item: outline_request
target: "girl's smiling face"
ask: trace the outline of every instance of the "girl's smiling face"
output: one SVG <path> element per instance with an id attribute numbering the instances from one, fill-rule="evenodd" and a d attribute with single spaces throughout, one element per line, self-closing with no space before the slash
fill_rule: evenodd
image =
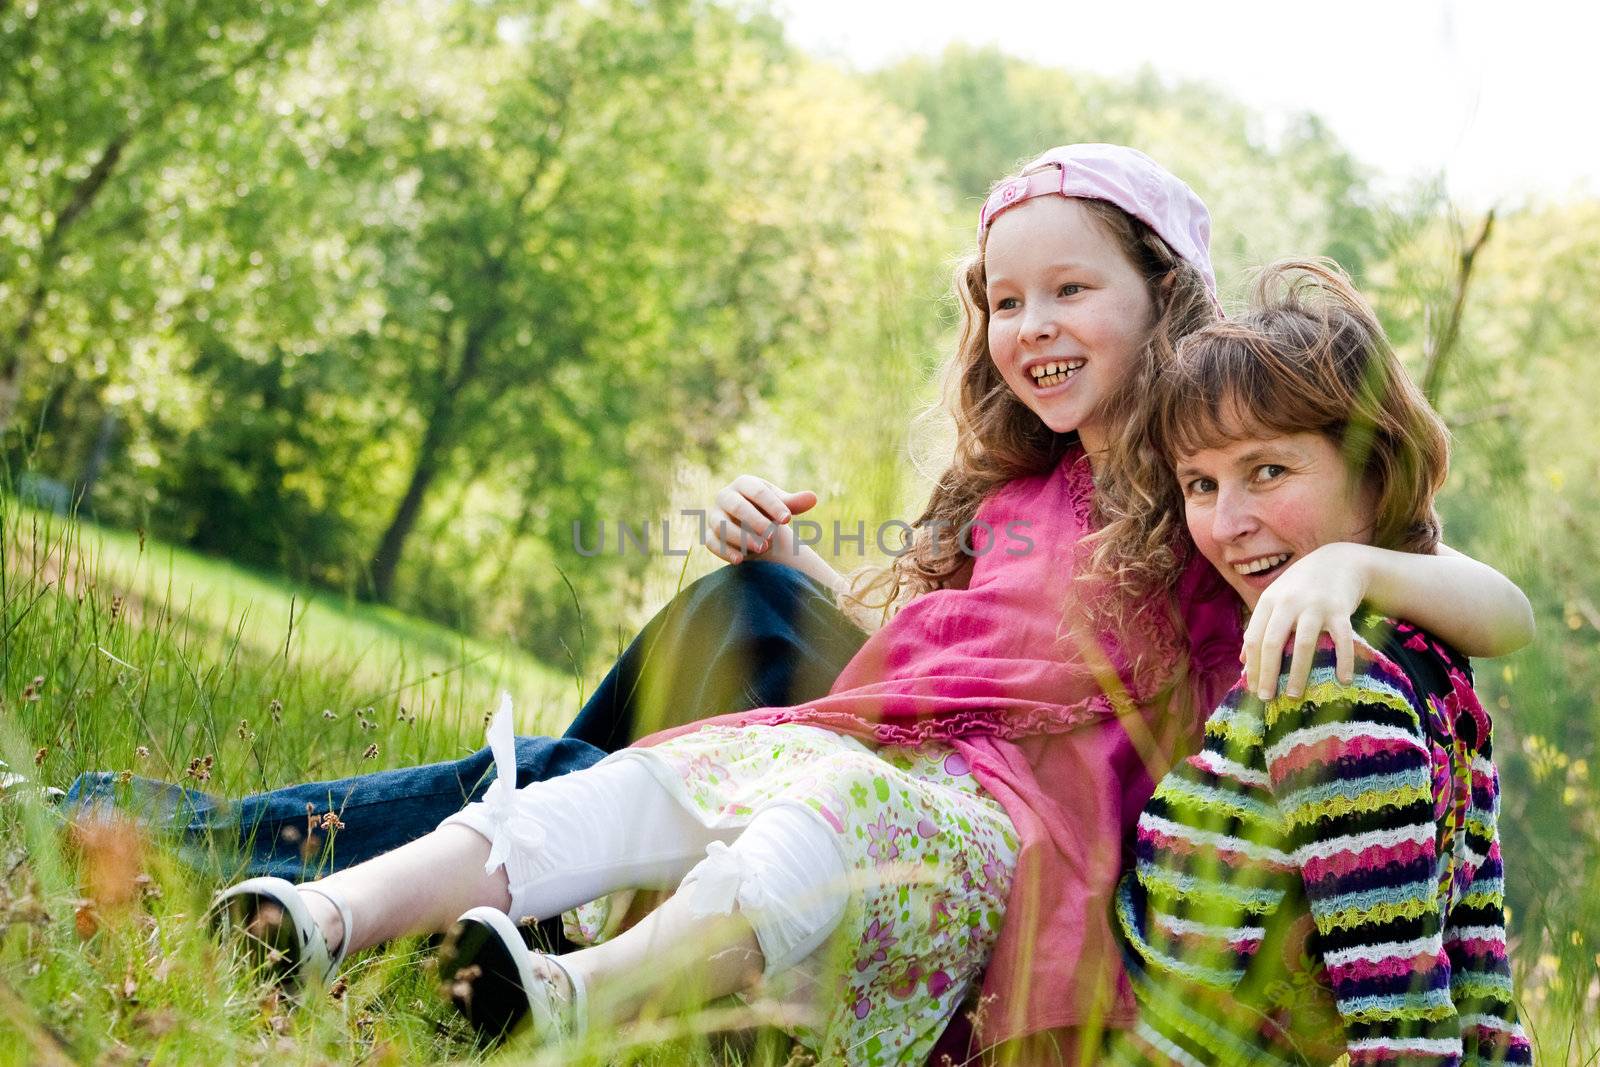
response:
<path id="1" fill-rule="evenodd" d="M 1059 434 L 1076 430 L 1089 453 L 1103 449 L 1109 436 L 1103 423 L 1107 402 L 1118 393 L 1141 359 L 1156 314 L 1149 285 L 1114 239 L 1079 199 L 1042 195 L 1006 211 L 991 225 L 984 250 L 990 356 L 1008 386 L 1044 423 Z"/>
<path id="2" fill-rule="evenodd" d="M 1186 524 L 1198 549 L 1252 609 L 1263 592 L 1290 563 L 1324 544 L 1339 542 L 1370 543 L 1375 511 L 1374 494 L 1353 476 L 1337 444 L 1322 433 L 1300 433 L 1247 437 L 1179 456 L 1174 468 L 1184 499 Z"/>

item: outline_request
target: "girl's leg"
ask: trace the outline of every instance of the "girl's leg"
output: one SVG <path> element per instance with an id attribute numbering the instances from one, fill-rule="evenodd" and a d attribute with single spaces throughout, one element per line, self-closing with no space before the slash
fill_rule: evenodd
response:
<path id="1" fill-rule="evenodd" d="M 471 907 L 493 906 L 516 917 L 548 918 L 623 888 L 669 888 L 677 884 L 717 837 L 686 812 L 639 761 L 622 760 L 531 785 L 515 793 L 514 810 L 498 813 L 488 804 L 476 804 L 453 816 L 434 832 L 382 856 L 304 886 L 305 900 L 331 949 L 350 937 L 347 954 L 399 935 L 442 931 Z M 484 872 L 494 838 L 507 836 L 508 851 L 490 874 Z M 333 899 L 341 899 L 349 909 L 354 930 L 345 931 Z M 263 907 L 262 922 L 277 920 Z"/>
<path id="2" fill-rule="evenodd" d="M 812 813 L 790 804 L 763 810 L 731 845 L 713 842 L 670 899 L 631 929 L 600 945 L 561 957 L 561 968 L 535 957 L 531 968 L 554 984 L 562 1000 L 573 1000 L 567 973 L 583 985 L 591 1014 L 613 1023 L 636 1019 L 646 1008 L 669 1013 L 750 988 L 759 979 L 792 968 L 824 943 L 845 913 L 850 881 L 834 836 Z"/>
<path id="3" fill-rule="evenodd" d="M 560 957 L 562 962 L 586 987 L 592 1016 L 619 1022 L 635 1019 L 648 1007 L 662 1013 L 691 1009 L 705 1002 L 749 989 L 761 976 L 766 966 L 754 928 L 744 913 L 702 915 L 682 893 L 675 894 L 633 927 L 607 942 Z"/>
<path id="4" fill-rule="evenodd" d="M 490 846 L 482 835 L 464 825 L 449 824 L 372 860 L 303 886 L 305 902 L 332 951 L 342 949 L 346 955 L 400 936 L 440 932 L 448 927 L 463 911 L 483 905 L 505 910 L 511 902 L 504 869 L 483 873 Z M 351 911 L 353 930 L 345 931 L 341 915 L 330 897 L 340 898 Z M 266 927 L 279 920 L 273 909 L 262 907 L 256 921 Z"/>

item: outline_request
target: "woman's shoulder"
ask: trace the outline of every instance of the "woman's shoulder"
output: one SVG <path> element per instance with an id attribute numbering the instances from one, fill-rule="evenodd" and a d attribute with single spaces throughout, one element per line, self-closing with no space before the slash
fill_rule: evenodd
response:
<path id="1" fill-rule="evenodd" d="M 1375 653 L 1376 660 L 1387 676 L 1399 671 L 1410 679 L 1414 688 L 1423 691 L 1449 691 L 1459 681 L 1471 687 L 1472 671 L 1469 659 L 1438 636 L 1406 620 L 1369 613 L 1354 618 L 1356 632 Z"/>
<path id="2" fill-rule="evenodd" d="M 1295 706 L 1343 704 L 1382 704 L 1398 710 L 1422 710 L 1431 696 L 1471 686 L 1470 666 L 1465 658 L 1436 636 L 1404 620 L 1366 612 L 1352 618 L 1354 663 L 1350 682 L 1338 679 L 1336 646 L 1329 634 L 1320 635 L 1307 685 L 1301 698 L 1276 697 L 1269 704 L 1279 714 Z M 1280 695 L 1287 682 L 1290 649 L 1286 648 L 1280 680 Z"/>

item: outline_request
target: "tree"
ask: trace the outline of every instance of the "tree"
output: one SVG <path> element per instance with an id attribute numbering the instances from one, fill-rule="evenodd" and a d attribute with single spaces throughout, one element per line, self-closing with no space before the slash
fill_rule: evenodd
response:
<path id="1" fill-rule="evenodd" d="M 148 219 L 147 183 L 186 146 L 186 131 L 225 123 L 258 78 L 268 75 L 331 20 L 329 8 L 318 0 L 277 0 L 264 4 L 233 0 L 163 0 L 123 10 L 86 0 L 0 6 L 0 191 L 11 224 L 0 228 L 0 433 L 12 423 L 42 320 L 53 314 L 97 323 L 100 310 L 127 297 L 146 305 L 150 297 L 122 267 L 134 255 Z"/>

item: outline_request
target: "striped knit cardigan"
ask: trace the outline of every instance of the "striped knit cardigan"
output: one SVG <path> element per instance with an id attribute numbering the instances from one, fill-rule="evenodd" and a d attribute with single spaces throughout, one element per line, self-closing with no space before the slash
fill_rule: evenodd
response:
<path id="1" fill-rule="evenodd" d="M 1506 955 L 1497 773 L 1491 761 L 1491 723 L 1472 690 L 1469 665 L 1430 635 L 1393 619 L 1357 619 L 1357 673 L 1351 686 L 1336 681 L 1332 646 L 1325 636 L 1304 698 L 1261 702 L 1237 686 L 1207 721 L 1203 750 L 1166 777 L 1138 820 L 1135 870 L 1118 887 L 1118 918 L 1142 1013 L 1137 1028 L 1114 1035 L 1106 1059 L 1118 1063 L 1327 1063 L 1348 1052 L 1351 1065 L 1531 1063 L 1530 1046 L 1516 1018 Z"/>

